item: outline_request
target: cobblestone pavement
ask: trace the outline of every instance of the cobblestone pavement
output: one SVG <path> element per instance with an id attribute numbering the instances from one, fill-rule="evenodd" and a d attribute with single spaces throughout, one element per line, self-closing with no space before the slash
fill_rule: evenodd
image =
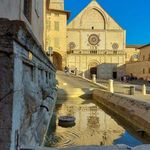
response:
<path id="1" fill-rule="evenodd" d="M 147 87 L 147 95 L 142 95 L 141 88 L 141 81 L 138 85 L 138 81 L 136 81 L 136 84 L 124 82 L 116 81 L 114 81 L 114 92 L 126 97 L 128 97 L 141 101 L 150 102 L 150 87 Z M 70 75 L 65 74 L 64 72 L 58 71 L 57 74 L 57 78 L 59 82 L 59 88 L 67 89 L 74 88 L 101 88 L 95 84 L 88 82 L 87 81 L 87 80 L 77 77 Z M 129 95 L 129 87 L 131 86 L 135 86 L 135 94 L 133 95 Z M 97 83 L 99 83 L 107 87 L 108 85 L 108 80 L 98 80 Z"/>
<path id="2" fill-rule="evenodd" d="M 59 86 L 61 88 L 96 88 L 100 87 L 92 83 L 88 82 L 87 81 L 80 78 L 78 78 L 74 76 L 65 74 L 64 72 L 58 71 L 57 72 L 57 77 L 56 77 L 59 83 L 58 87 Z"/>

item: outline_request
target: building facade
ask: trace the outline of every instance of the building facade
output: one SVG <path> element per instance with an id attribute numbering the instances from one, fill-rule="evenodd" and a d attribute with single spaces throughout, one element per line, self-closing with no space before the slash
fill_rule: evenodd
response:
<path id="1" fill-rule="evenodd" d="M 150 44 L 146 45 L 145 45 L 139 48 L 140 49 L 140 53 L 138 61 L 134 62 L 130 62 L 126 64 L 126 73 L 127 75 L 131 75 L 131 74 L 139 79 L 149 80 L 150 78 Z"/>
<path id="2" fill-rule="evenodd" d="M 126 33 L 107 13 L 96 1 L 91 1 L 91 3 L 77 15 L 77 17 L 70 22 L 67 27 L 67 53 L 68 51 L 67 63 L 71 69 L 77 68 L 80 72 L 85 72 L 85 76 L 90 78 L 92 74 L 96 74 L 98 79 L 99 78 L 106 78 L 104 79 L 112 78 L 116 78 L 121 77 L 122 73 L 116 69 L 123 64 L 125 64 L 125 57 L 126 37 Z"/>
<path id="3" fill-rule="evenodd" d="M 66 44 L 67 24 L 67 20 L 69 17 L 70 12 L 64 11 L 64 0 L 58 0 L 60 1 L 52 0 L 48 3 L 47 2 L 46 19 L 46 39 L 45 46 L 46 52 L 49 56 L 52 55 L 52 60 L 55 66 L 58 70 L 62 70 L 66 64 L 67 52 Z"/>
<path id="4" fill-rule="evenodd" d="M 138 60 L 139 56 L 139 46 L 135 45 L 126 45 L 126 32 L 95 0 L 93 0 L 66 26 L 66 22 L 69 17 L 69 12 L 64 10 L 64 0 L 52 0 L 47 4 L 46 23 L 46 38 L 45 43 L 46 47 L 46 51 L 51 57 L 52 55 L 53 62 L 58 70 L 62 70 L 67 65 L 72 72 L 78 70 L 79 74 L 84 72 L 84 73 L 87 78 L 91 78 L 92 74 L 96 74 L 97 78 L 102 78 L 107 79 L 112 78 L 116 79 L 126 74 L 125 71 L 125 63 L 134 62 Z"/>
<path id="5" fill-rule="evenodd" d="M 0 82 L 1 82 L 0 87 L 0 150 L 16 150 L 21 148 L 25 146 L 41 146 L 44 142 L 45 137 L 48 129 L 55 105 L 56 97 L 56 70 L 54 66 L 45 53 L 41 46 L 44 45 L 43 39 L 44 37 L 44 22 L 45 0 L 0 0 L 0 77 L 1 75 Z"/>
<path id="6" fill-rule="evenodd" d="M 25 22 L 32 31 L 34 35 L 42 47 L 43 45 L 44 47 L 44 28 L 45 12 L 46 0 L 4 0 L 0 0 L 0 18 L 6 18 L 10 20 L 21 20 Z"/>
<path id="7" fill-rule="evenodd" d="M 127 45 L 125 51 L 125 61 L 126 63 L 138 61 L 139 60 L 140 50 L 139 48 L 143 45 Z"/>

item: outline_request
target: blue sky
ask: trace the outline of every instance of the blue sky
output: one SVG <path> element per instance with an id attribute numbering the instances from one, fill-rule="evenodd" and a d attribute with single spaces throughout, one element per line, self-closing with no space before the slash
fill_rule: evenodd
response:
<path id="1" fill-rule="evenodd" d="M 97 1 L 107 12 L 118 24 L 126 30 L 127 34 L 127 44 L 146 44 L 150 43 L 150 0 L 97 0 Z M 69 21 L 73 18 L 87 5 L 92 1 L 90 0 L 64 0 L 65 2 L 65 10 L 67 10 L 71 11 L 71 17 Z"/>

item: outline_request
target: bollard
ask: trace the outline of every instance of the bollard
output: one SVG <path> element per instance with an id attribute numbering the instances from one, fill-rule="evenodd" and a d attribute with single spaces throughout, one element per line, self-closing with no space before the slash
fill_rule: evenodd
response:
<path id="1" fill-rule="evenodd" d="M 76 67 L 74 72 L 75 74 L 76 77 L 78 75 L 78 71 Z"/>
<path id="2" fill-rule="evenodd" d="M 82 78 L 85 78 L 85 75 L 83 71 L 82 74 Z"/>
<path id="3" fill-rule="evenodd" d="M 135 93 L 135 87 L 134 86 L 130 86 L 129 89 L 129 95 L 134 95 Z"/>
<path id="4" fill-rule="evenodd" d="M 111 78 L 109 81 L 109 92 L 114 93 L 113 80 Z"/>
<path id="5" fill-rule="evenodd" d="M 145 95 L 146 95 L 146 87 L 144 83 L 142 86 L 142 94 Z"/>
<path id="6" fill-rule="evenodd" d="M 96 74 L 92 74 L 92 79 L 93 83 L 96 83 Z"/>

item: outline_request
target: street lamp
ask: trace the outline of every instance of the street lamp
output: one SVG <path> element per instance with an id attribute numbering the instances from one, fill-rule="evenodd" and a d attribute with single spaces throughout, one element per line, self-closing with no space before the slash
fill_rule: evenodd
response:
<path id="1" fill-rule="evenodd" d="M 52 55 L 53 51 L 52 52 L 53 48 L 52 47 L 48 47 L 48 50 L 46 52 L 47 56 L 51 57 L 50 56 Z"/>

